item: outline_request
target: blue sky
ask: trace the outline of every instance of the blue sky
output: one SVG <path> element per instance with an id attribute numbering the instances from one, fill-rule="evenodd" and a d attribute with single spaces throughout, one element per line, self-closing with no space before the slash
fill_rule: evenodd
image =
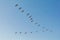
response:
<path id="1" fill-rule="evenodd" d="M 60 0 L 17 0 L 19 1 L 15 0 L 0 0 L 0 40 L 19 40 L 19 38 L 22 40 L 60 40 Z M 35 22 L 38 22 L 40 24 L 40 28 L 37 27 L 37 25 L 33 25 L 35 24 L 30 22 L 28 17 L 25 15 L 28 13 L 30 13 L 30 16 L 31 14 Z M 22 12 L 17 8 L 22 7 L 24 9 L 24 13 L 20 13 Z M 43 29 L 41 28 L 44 27 L 48 29 L 49 29 L 49 30 L 49 31 L 42 32 Z M 24 32 L 28 32 L 29 33 L 25 35 Z M 16 4 L 20 5 L 17 7 L 15 7 Z M 16 34 L 15 36 L 15 32 L 18 32 L 17 36 Z M 23 32 L 20 36 L 19 32 Z M 33 32 L 34 33 L 30 34 L 31 30 Z M 34 31 L 39 30 L 37 33 Z M 52 30 L 54 31 L 52 32 L 50 32 L 50 30 Z"/>

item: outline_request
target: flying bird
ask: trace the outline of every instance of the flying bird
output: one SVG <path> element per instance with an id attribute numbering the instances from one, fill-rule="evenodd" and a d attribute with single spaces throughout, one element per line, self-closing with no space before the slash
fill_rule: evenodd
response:
<path id="1" fill-rule="evenodd" d="M 37 30 L 36 32 L 38 32 Z"/>
<path id="2" fill-rule="evenodd" d="M 51 29 L 50 32 L 53 32 Z"/>
<path id="3" fill-rule="evenodd" d="M 17 7 L 19 5 L 17 4 L 14 6 Z"/>
<path id="4" fill-rule="evenodd" d="M 23 33 L 26 34 L 27 34 L 27 32 Z"/>
<path id="5" fill-rule="evenodd" d="M 33 17 L 31 16 L 30 14 L 29 18 Z"/>
<path id="6" fill-rule="evenodd" d="M 33 18 L 30 18 L 30 20 L 33 20 Z"/>
<path id="7" fill-rule="evenodd" d="M 39 23 L 35 22 L 35 25 Z"/>
<path id="8" fill-rule="evenodd" d="M 17 34 L 17 32 L 14 33 Z"/>
<path id="9" fill-rule="evenodd" d="M 32 19 L 31 22 L 34 22 Z"/>
<path id="10" fill-rule="evenodd" d="M 40 26 L 40 24 L 37 25 Z"/>
<path id="11" fill-rule="evenodd" d="M 21 8 L 23 7 L 19 7 L 19 10 L 23 9 Z"/>
<path id="12" fill-rule="evenodd" d="M 44 29 L 45 29 L 45 27 L 41 27 Z"/>
<path id="13" fill-rule="evenodd" d="M 43 29 L 42 32 L 45 32 Z"/>
<path id="14" fill-rule="evenodd" d="M 21 34 L 22 34 L 22 32 L 18 32 Z"/>
<path id="15" fill-rule="evenodd" d="M 45 30 L 48 31 L 48 29 Z"/>
<path id="16" fill-rule="evenodd" d="M 27 16 L 31 15 L 29 14 L 31 13 L 27 13 Z"/>
<path id="17" fill-rule="evenodd" d="M 33 33 L 31 32 L 30 32 L 31 34 Z"/>
<path id="18" fill-rule="evenodd" d="M 22 14 L 24 11 L 25 10 L 21 10 Z"/>

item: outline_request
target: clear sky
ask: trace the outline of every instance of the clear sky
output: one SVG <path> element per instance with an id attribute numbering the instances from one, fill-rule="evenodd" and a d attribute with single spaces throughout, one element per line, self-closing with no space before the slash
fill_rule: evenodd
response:
<path id="1" fill-rule="evenodd" d="M 0 40 L 60 40 L 60 0 L 0 0 Z M 30 16 L 31 14 L 34 20 L 34 21 L 32 24 L 29 19 L 26 15 L 28 13 L 30 13 Z M 21 10 L 20 10 L 17 8 L 22 7 L 23 10 L 24 8 L 24 12 L 22 14 Z M 40 25 L 40 27 L 38 27 L 38 26 L 34 24 L 34 22 L 38 22 Z M 43 30 L 42 27 L 46 27 L 45 28 L 49 30 L 47 32 L 44 28 Z M 24 34 L 24 32 L 28 32 L 27 34 Z M 16 35 L 15 36 L 15 32 L 18 32 Z M 18 4 L 18 5 L 16 8 L 15 5 Z M 23 34 L 19 34 L 19 32 L 23 32 L 21 33 Z M 34 31 L 38 30 L 38 32 L 36 32 Z M 50 32 L 51 29 L 53 32 Z M 32 35 L 30 32 L 33 32 Z M 44 33 L 43 31 L 44 29 Z"/>

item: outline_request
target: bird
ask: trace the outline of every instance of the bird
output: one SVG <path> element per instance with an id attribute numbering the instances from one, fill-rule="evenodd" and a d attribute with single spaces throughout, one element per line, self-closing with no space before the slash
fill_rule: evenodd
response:
<path id="1" fill-rule="evenodd" d="M 30 20 L 33 20 L 33 18 L 30 18 Z"/>
<path id="2" fill-rule="evenodd" d="M 30 33 L 32 33 L 31 31 Z"/>
<path id="3" fill-rule="evenodd" d="M 32 19 L 31 22 L 34 22 Z"/>
<path id="4" fill-rule="evenodd" d="M 17 4 L 14 6 L 17 7 L 19 5 Z"/>
<path id="5" fill-rule="evenodd" d="M 27 32 L 23 33 L 26 34 L 27 34 Z"/>
<path id="6" fill-rule="evenodd" d="M 17 32 L 14 33 L 17 34 Z"/>
<path id="7" fill-rule="evenodd" d="M 46 27 L 41 27 L 44 29 Z"/>
<path id="8" fill-rule="evenodd" d="M 48 29 L 45 30 L 48 31 Z"/>
<path id="9" fill-rule="evenodd" d="M 28 16 L 31 14 L 29 13 L 25 14 Z"/>
<path id="10" fill-rule="evenodd" d="M 37 25 L 40 26 L 40 24 Z"/>
<path id="11" fill-rule="evenodd" d="M 21 34 L 23 32 L 18 32 Z"/>
<path id="12" fill-rule="evenodd" d="M 30 18 L 32 18 L 31 14 L 29 17 Z"/>
<path id="13" fill-rule="evenodd" d="M 45 32 L 43 29 L 42 32 Z"/>
<path id="14" fill-rule="evenodd" d="M 38 32 L 37 30 L 36 32 Z"/>
<path id="15" fill-rule="evenodd" d="M 51 29 L 50 32 L 53 32 Z"/>
<path id="16" fill-rule="evenodd" d="M 35 22 L 35 25 L 39 23 Z"/>
<path id="17" fill-rule="evenodd" d="M 24 11 L 25 10 L 21 10 L 22 14 Z"/>
<path id="18" fill-rule="evenodd" d="M 21 8 L 23 7 L 19 7 L 19 10 L 23 9 Z"/>

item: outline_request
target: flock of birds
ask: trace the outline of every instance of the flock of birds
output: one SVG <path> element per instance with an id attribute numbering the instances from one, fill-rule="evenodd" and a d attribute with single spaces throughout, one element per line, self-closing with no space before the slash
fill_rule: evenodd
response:
<path id="1" fill-rule="evenodd" d="M 37 21 L 36 23 L 32 17 L 33 16 L 29 14 L 31 13 L 27 13 L 26 15 L 29 19 L 31 23 L 35 23 L 33 24 L 38 26 L 39 29 L 40 25 Z M 22 12 L 20 13 L 24 13 L 25 11 L 25 9 L 24 11 L 22 7 L 17 8 Z M 48 29 L 47 29 L 44 27 L 41 28 L 46 30 L 45 31 L 43 30 L 42 32 L 48 31 L 50 30 Z M 20 4 L 16 4 L 15 7 L 18 7 L 19 5 Z M 38 30 L 34 31 L 37 32 L 38 32 Z M 53 31 L 51 30 L 49 31 L 51 32 Z M 27 32 L 24 33 L 27 34 Z M 22 33 L 21 31 L 20 34 Z M 29 32 L 32 33 L 34 32 Z M 15 33 L 17 33 L 16 31 Z"/>
<path id="2" fill-rule="evenodd" d="M 36 24 L 39 29 L 41 25 L 37 22 L 35 22 L 31 14 L 30 13 L 26 13 L 26 15 L 32 24 L 33 22 L 35 26 Z M 26 11 L 21 7 L 18 8 L 19 4 L 15 4 L 15 8 L 16 7 L 21 11 L 19 12 L 24 13 Z M 41 30 L 43 32 L 50 31 L 48 32 L 52 32 L 54 31 L 47 29 L 49 28 L 43 27 L 41 28 L 44 30 Z M 15 34 L 19 34 L 17 33 L 21 34 L 24 33 L 22 34 L 27 34 L 29 33 L 27 32 L 14 32 Z M 39 32 L 40 30 L 36 29 L 38 30 L 34 31 L 35 32 Z M 33 31 L 29 32 L 30 34 L 34 33 L 32 32 Z"/>
<path id="3" fill-rule="evenodd" d="M 26 34 L 28 34 L 28 32 L 24 32 L 25 35 Z M 18 33 L 20 34 L 24 33 L 22 32 L 21 32 Z M 17 33 L 19 32 L 15 32 L 16 35 Z M 30 32 L 31 34 L 33 33 L 31 32 Z"/>

